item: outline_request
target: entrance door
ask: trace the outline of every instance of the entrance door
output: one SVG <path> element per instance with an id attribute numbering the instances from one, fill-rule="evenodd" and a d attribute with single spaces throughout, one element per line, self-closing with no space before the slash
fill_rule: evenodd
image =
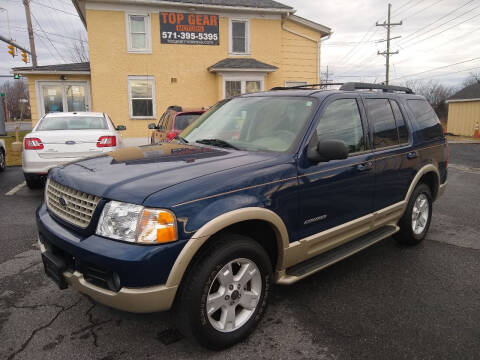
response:
<path id="1" fill-rule="evenodd" d="M 90 96 L 88 82 L 63 82 L 39 82 L 38 86 L 39 92 L 39 116 L 42 116 L 47 113 L 54 112 L 90 111 Z"/>

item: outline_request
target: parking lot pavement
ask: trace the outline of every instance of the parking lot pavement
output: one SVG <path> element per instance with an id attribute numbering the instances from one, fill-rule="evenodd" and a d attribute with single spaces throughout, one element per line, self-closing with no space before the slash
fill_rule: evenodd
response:
<path id="1" fill-rule="evenodd" d="M 169 313 L 139 315 L 120 312 L 97 304 L 70 289 L 60 291 L 43 275 L 39 252 L 35 245 L 34 211 L 41 201 L 43 191 L 31 191 L 24 187 L 10 197 L 3 194 L 23 181 L 20 168 L 10 168 L 0 176 L 0 331 L 0 359 L 135 359 L 139 358 L 198 359 L 445 359 L 477 359 L 480 352 L 480 221 L 480 170 L 476 170 L 479 151 L 477 145 L 456 145 L 450 147 L 452 166 L 449 171 L 449 185 L 443 197 L 434 204 L 434 216 L 427 240 L 413 248 L 399 246 L 390 238 L 290 287 L 275 286 L 267 314 L 257 331 L 245 342 L 220 353 L 205 350 L 180 338 L 173 328 L 173 320 Z"/>

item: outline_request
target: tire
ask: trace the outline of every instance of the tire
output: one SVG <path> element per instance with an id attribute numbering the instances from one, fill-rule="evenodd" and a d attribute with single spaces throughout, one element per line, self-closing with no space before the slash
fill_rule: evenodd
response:
<path id="1" fill-rule="evenodd" d="M 38 189 L 42 188 L 44 183 L 43 179 L 39 176 L 37 175 L 24 173 L 24 175 L 27 187 L 30 189 Z"/>
<path id="2" fill-rule="evenodd" d="M 414 190 L 411 196 L 404 214 L 399 222 L 400 231 L 394 235 L 394 237 L 398 243 L 408 245 L 417 245 L 424 239 L 428 231 L 431 221 L 433 205 L 433 202 L 430 188 L 425 183 L 420 183 Z M 421 205 L 423 200 L 428 208 L 425 210 L 424 205 Z M 418 212 L 419 206 L 420 204 L 423 211 Z"/>
<path id="3" fill-rule="evenodd" d="M 6 166 L 6 159 L 5 152 L 0 147 L 0 172 L 3 172 L 5 170 Z"/>
<path id="4" fill-rule="evenodd" d="M 272 268 L 269 257 L 264 249 L 256 242 L 248 237 L 236 234 L 224 234 L 210 244 L 193 262 L 184 280 L 176 302 L 175 307 L 178 328 L 182 334 L 208 348 L 214 350 L 221 350 L 229 347 L 243 340 L 251 334 L 265 313 L 271 284 Z M 242 272 L 247 273 L 246 269 L 256 270 L 243 280 L 234 278 Z M 208 301 L 209 295 L 212 299 L 215 294 L 219 296 L 217 301 Z M 226 321 L 228 315 L 233 315 L 234 323 Z M 212 308 L 208 315 L 207 304 Z M 229 278 L 229 273 L 234 275 Z M 225 271 L 222 275 L 221 270 Z"/>

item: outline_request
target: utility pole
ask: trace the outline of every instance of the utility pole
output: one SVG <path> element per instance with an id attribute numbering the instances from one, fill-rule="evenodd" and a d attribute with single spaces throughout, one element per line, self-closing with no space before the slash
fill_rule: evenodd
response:
<path id="1" fill-rule="evenodd" d="M 23 0 L 23 2 L 25 9 L 26 18 L 29 37 L 30 46 L 30 50 L 32 62 L 32 65 L 34 69 L 37 67 L 37 62 L 35 46 L 34 37 L 31 18 L 30 7 L 30 0 Z"/>
<path id="2" fill-rule="evenodd" d="M 389 2 L 388 7 L 388 19 L 387 21 L 380 24 L 377 21 L 376 26 L 381 26 L 386 28 L 387 30 L 387 37 L 386 41 L 387 43 L 387 47 L 386 51 L 382 52 L 377 52 L 378 55 L 384 55 L 386 58 L 386 79 L 385 84 L 388 85 L 389 83 L 389 77 L 390 59 L 390 55 L 398 54 L 399 52 L 398 50 L 394 52 L 390 52 L 390 41 L 394 38 L 391 38 L 391 27 L 393 26 L 402 25 L 402 21 L 401 21 L 397 23 L 392 23 L 391 20 L 391 8 L 392 6 Z"/>

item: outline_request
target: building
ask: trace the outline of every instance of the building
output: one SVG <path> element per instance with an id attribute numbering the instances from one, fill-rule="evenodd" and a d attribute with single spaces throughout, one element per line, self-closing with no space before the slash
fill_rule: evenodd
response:
<path id="1" fill-rule="evenodd" d="M 16 68 L 12 70 L 28 78 L 33 122 L 37 121 L 45 112 L 90 110 L 108 113 L 116 124 L 126 125 L 125 137 L 131 138 L 131 143 L 143 141 L 149 134 L 148 123 L 156 122 L 170 104 L 188 107 L 207 107 L 226 97 L 281 86 L 320 82 L 320 59 L 321 41 L 330 35 L 331 30 L 327 27 L 295 15 L 293 8 L 272 0 L 141 0 L 72 0 L 88 32 L 90 63 L 69 64 Z"/>
<path id="2" fill-rule="evenodd" d="M 475 127 L 480 125 L 480 83 L 476 83 L 468 86 L 456 93 L 447 100 L 448 105 L 448 109 L 447 132 L 455 135 L 468 136 L 474 136 Z"/>

